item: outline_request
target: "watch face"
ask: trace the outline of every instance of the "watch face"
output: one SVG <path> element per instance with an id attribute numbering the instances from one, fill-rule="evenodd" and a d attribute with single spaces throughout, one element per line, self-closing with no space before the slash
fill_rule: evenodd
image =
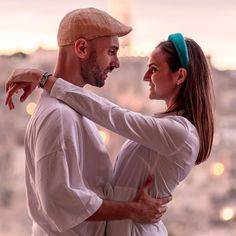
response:
<path id="1" fill-rule="evenodd" d="M 50 76 L 52 76 L 52 74 L 47 72 L 45 72 L 42 76 L 39 82 L 39 83 L 38 87 L 43 88 L 47 81 Z"/>

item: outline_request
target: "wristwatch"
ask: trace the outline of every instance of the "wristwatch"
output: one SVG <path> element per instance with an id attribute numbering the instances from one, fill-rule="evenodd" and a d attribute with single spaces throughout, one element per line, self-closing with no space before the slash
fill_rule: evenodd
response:
<path id="1" fill-rule="evenodd" d="M 52 74 L 47 72 L 44 72 L 44 73 L 41 78 L 38 84 L 39 89 L 40 88 L 43 88 L 45 85 L 49 77 L 53 75 Z"/>

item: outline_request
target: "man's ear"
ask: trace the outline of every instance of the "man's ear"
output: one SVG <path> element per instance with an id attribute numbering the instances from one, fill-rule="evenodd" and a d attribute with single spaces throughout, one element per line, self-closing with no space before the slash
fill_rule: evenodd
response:
<path id="1" fill-rule="evenodd" d="M 86 58 L 88 55 L 89 48 L 88 41 L 82 38 L 81 38 L 77 40 L 76 39 L 74 46 L 75 51 L 76 55 L 80 57 L 82 59 Z"/>
<path id="2" fill-rule="evenodd" d="M 187 70 L 184 68 L 180 68 L 178 71 L 178 75 L 176 83 L 178 85 L 182 84 L 185 80 L 187 76 Z"/>

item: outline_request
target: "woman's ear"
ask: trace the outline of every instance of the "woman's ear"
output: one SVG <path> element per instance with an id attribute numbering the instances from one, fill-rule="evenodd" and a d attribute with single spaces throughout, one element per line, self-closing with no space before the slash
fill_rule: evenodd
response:
<path id="1" fill-rule="evenodd" d="M 74 48 L 76 55 L 82 59 L 86 58 L 88 55 L 88 41 L 82 38 L 81 38 L 77 40 L 76 39 L 74 46 Z"/>
<path id="2" fill-rule="evenodd" d="M 184 68 L 180 68 L 178 71 L 178 75 L 176 83 L 177 85 L 181 85 L 185 80 L 187 76 L 187 70 Z"/>

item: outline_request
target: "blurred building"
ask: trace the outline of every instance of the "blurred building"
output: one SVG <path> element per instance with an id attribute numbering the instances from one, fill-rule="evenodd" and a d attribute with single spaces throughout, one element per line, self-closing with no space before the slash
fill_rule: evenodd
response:
<path id="1" fill-rule="evenodd" d="M 174 194 L 174 199 L 170 205 L 168 212 L 163 219 L 168 229 L 170 236 L 236 236 L 236 153 L 235 149 L 236 141 L 236 71 L 221 71 L 211 65 L 216 101 L 216 131 L 213 150 L 210 159 L 200 166 L 196 166 L 188 178 L 179 186 Z M 40 49 L 33 54 L 27 55 L 19 53 L 12 56 L 0 56 L 0 101 L 2 105 L 0 111 L 1 116 L 0 123 L 1 130 L 0 137 L 0 235 L 9 236 L 19 235 L 24 236 L 30 235 L 31 223 L 27 214 L 25 202 L 24 165 L 24 149 L 23 144 L 25 128 L 33 108 L 40 94 L 40 89 L 29 97 L 25 103 L 17 105 L 16 110 L 10 112 L 4 105 L 5 91 L 5 81 L 13 69 L 17 67 L 37 67 L 52 72 L 57 52 Z M 100 89 L 87 86 L 88 89 L 106 97 L 124 107 L 147 114 L 152 114 L 163 110 L 164 104 L 160 102 L 148 100 L 148 84 L 142 81 L 142 76 L 147 66 L 147 57 L 122 57 L 121 62 L 121 69 L 115 70 L 108 79 L 104 88 Z M 101 127 L 98 127 L 101 135 L 108 148 L 113 163 L 124 140 L 125 139 Z"/>

